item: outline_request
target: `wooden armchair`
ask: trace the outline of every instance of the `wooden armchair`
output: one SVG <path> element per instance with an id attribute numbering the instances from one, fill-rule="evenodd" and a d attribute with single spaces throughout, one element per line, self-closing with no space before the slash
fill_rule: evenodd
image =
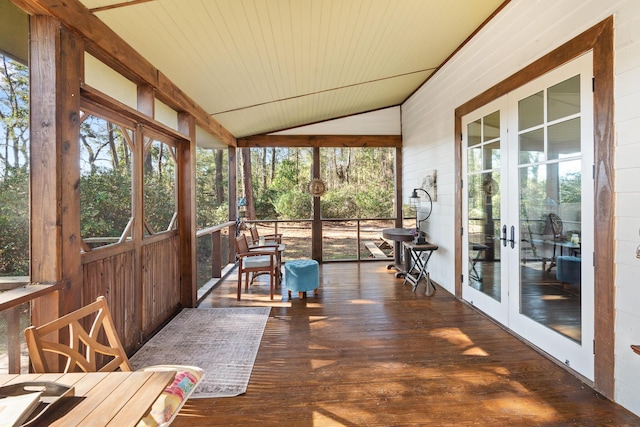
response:
<path id="1" fill-rule="evenodd" d="M 24 331 L 34 373 L 63 372 L 92 372 L 133 371 L 127 355 L 119 338 L 105 298 L 101 295 L 96 301 L 82 308 L 39 327 L 31 326 Z M 173 381 L 156 400 L 145 418 L 140 421 L 140 426 L 154 425 L 159 426 L 166 426 L 170 424 L 203 377 L 203 371 L 199 367 L 175 365 L 158 365 L 140 369 L 144 371 L 175 371 L 175 376 Z M 64 369 L 55 369 L 50 366 L 46 357 L 47 353 L 67 358 Z M 58 342 L 58 332 L 68 328 L 69 344 Z M 101 355 L 103 366 L 98 368 L 98 359 Z M 82 323 L 91 325 L 87 332 Z"/>
<path id="2" fill-rule="evenodd" d="M 45 353 L 56 354 L 68 358 L 63 372 L 110 372 L 119 369 L 123 371 L 131 371 L 132 369 L 126 354 L 118 336 L 104 296 L 100 296 L 96 301 L 78 310 L 37 328 L 32 326 L 25 330 L 25 336 L 34 372 L 39 373 L 56 372 L 49 365 Z M 51 334 L 68 327 L 70 341 L 68 345 L 46 338 Z M 84 318 L 89 319 L 91 315 L 96 315 L 88 332 L 80 323 Z M 98 370 L 96 361 L 99 354 L 110 360 Z M 100 343 L 99 338 L 101 331 L 105 332 L 106 342 Z"/>
<path id="3" fill-rule="evenodd" d="M 249 230 L 251 234 L 252 244 L 256 245 L 259 243 L 260 237 L 264 237 L 265 242 L 272 242 L 280 244 L 282 243 L 282 234 L 279 233 L 275 234 L 268 234 L 260 236 L 258 231 L 257 226 L 253 225 L 255 226 L 250 227 Z"/>
<path id="4" fill-rule="evenodd" d="M 249 274 L 266 273 L 270 274 L 270 299 L 274 299 L 274 291 L 276 276 L 277 260 L 276 262 L 277 248 L 266 248 L 258 250 L 250 250 L 246 236 L 243 234 L 235 238 L 236 253 L 238 258 L 237 300 L 241 300 L 241 289 L 242 275 L 245 274 L 245 291 L 247 291 L 252 279 Z"/>

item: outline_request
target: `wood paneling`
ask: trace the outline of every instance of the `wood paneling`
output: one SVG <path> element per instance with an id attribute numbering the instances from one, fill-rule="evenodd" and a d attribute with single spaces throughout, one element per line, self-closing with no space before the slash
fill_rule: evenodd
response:
<path id="1" fill-rule="evenodd" d="M 153 243 L 144 244 L 142 248 L 142 293 L 143 323 L 142 328 L 144 335 L 148 336 L 170 317 L 174 314 L 180 306 L 180 289 L 179 284 L 180 280 L 179 239 L 178 234 L 170 235 L 162 239 L 154 239 Z"/>
<path id="2" fill-rule="evenodd" d="M 614 321 L 615 305 L 613 213 L 614 200 L 613 179 L 613 153 L 614 145 L 613 122 L 614 106 L 613 77 L 613 17 L 609 17 L 508 78 L 462 105 L 455 110 L 455 138 L 459 139 L 462 131 L 461 120 L 463 116 L 582 54 L 593 49 L 594 75 L 595 79 L 594 102 L 595 186 L 595 257 L 597 261 L 594 280 L 595 290 L 595 316 L 594 320 L 595 352 L 595 388 L 607 397 L 614 398 Z M 455 287 L 457 297 L 462 296 L 462 254 L 467 252 L 462 246 L 462 236 L 456 232 Z M 462 193 L 460 186 L 456 184 L 455 230 L 462 230 Z M 455 172 L 456 182 L 462 183 L 462 149 L 459 141 L 456 145 Z"/>
<path id="3" fill-rule="evenodd" d="M 135 273 L 137 266 L 135 252 L 129 251 L 91 262 L 83 265 L 83 306 L 94 302 L 98 296 L 105 296 L 115 324 L 120 340 L 129 354 L 141 345 L 141 302 L 139 297 L 140 293 L 136 291 Z"/>
<path id="4" fill-rule="evenodd" d="M 402 147 L 402 135 L 257 135 L 238 139 L 237 143 L 239 147 L 355 147 Z"/>
<path id="5" fill-rule="evenodd" d="M 424 295 L 424 283 L 415 292 L 381 262 L 324 264 L 320 268 L 321 283 L 318 297 L 288 300 L 283 289 L 284 300 L 269 302 L 269 281 L 260 279 L 238 303 L 235 299 L 235 277 L 232 273 L 199 307 L 256 306 L 270 305 L 272 309 L 261 342 L 246 394 L 229 399 L 189 399 L 172 426 L 176 427 L 225 426 L 500 426 L 631 426 L 640 424 L 640 418 L 605 398 L 567 371 L 497 325 L 491 320 L 441 288 L 431 298 Z"/>

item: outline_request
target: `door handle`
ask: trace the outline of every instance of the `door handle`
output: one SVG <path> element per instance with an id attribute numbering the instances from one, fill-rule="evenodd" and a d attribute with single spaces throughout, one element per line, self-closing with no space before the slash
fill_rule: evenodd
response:
<path id="1" fill-rule="evenodd" d="M 507 226 L 505 225 L 503 225 L 502 230 L 502 237 L 499 239 L 503 242 L 503 246 L 506 247 L 507 245 Z"/>
<path id="2" fill-rule="evenodd" d="M 511 245 L 512 250 L 515 246 L 515 227 L 513 226 L 511 226 L 511 236 L 510 241 Z"/>

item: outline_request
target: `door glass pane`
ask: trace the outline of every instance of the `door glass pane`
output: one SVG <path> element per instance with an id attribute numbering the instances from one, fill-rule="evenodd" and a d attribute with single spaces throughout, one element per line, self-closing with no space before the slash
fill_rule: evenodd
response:
<path id="1" fill-rule="evenodd" d="M 469 242 L 468 253 L 469 260 L 468 285 L 498 301 L 501 301 L 500 253 L 502 246 L 498 244 L 500 235 L 500 171 L 494 171 L 469 176 L 468 217 L 468 238 Z"/>
<path id="2" fill-rule="evenodd" d="M 548 131 L 548 159 L 560 159 L 580 155 L 580 118 L 576 118 L 549 126 Z"/>
<path id="3" fill-rule="evenodd" d="M 518 103 L 518 130 L 522 130 L 541 125 L 544 121 L 544 104 L 543 91 L 539 92 L 521 100 Z"/>
<path id="4" fill-rule="evenodd" d="M 468 166 L 468 172 L 476 172 L 481 170 L 482 160 L 482 150 L 480 146 L 468 149 L 468 160 L 467 158 Z"/>
<path id="5" fill-rule="evenodd" d="M 565 162 L 531 166 L 521 168 L 519 180 L 520 198 L 520 313 L 577 342 L 581 342 L 581 248 L 580 244 L 581 222 L 581 160 L 574 160 Z"/>
<path id="6" fill-rule="evenodd" d="M 482 132 L 481 124 L 481 120 L 479 119 L 467 125 L 467 133 L 468 147 L 470 147 L 481 143 L 481 130 Z"/>
<path id="7" fill-rule="evenodd" d="M 501 112 L 497 111 L 488 115 L 483 118 L 483 142 L 484 142 L 500 137 L 500 113 Z"/>
<path id="8" fill-rule="evenodd" d="M 548 110 L 548 121 L 552 121 L 575 114 L 580 113 L 580 75 L 575 76 L 551 87 L 547 91 L 548 96 L 547 100 Z"/>
<path id="9" fill-rule="evenodd" d="M 495 169 L 499 168 L 500 164 L 500 141 L 496 141 L 491 143 L 490 143 L 483 146 L 483 153 L 484 169 Z"/>
<path id="10" fill-rule="evenodd" d="M 524 133 L 519 135 L 519 163 L 524 164 L 535 163 L 544 161 L 544 129 L 542 128 L 536 130 Z"/>

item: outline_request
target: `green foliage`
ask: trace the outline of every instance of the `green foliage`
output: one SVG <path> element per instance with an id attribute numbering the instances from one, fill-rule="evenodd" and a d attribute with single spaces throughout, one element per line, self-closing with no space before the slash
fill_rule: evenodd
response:
<path id="1" fill-rule="evenodd" d="M 29 275 L 29 167 L 28 163 L 29 117 L 28 99 L 29 95 L 28 68 L 0 54 L 0 275 Z"/>
<path id="2" fill-rule="evenodd" d="M 131 175 L 113 170 L 100 170 L 93 174 L 81 177 L 80 191 L 81 221 L 81 234 L 83 238 L 92 237 L 120 237 L 127 225 L 132 215 L 131 204 Z"/>
<path id="3" fill-rule="evenodd" d="M 363 218 L 392 217 L 394 210 L 393 201 L 394 181 L 394 154 L 392 149 L 376 148 L 328 148 L 320 150 L 321 176 L 329 189 L 321 198 L 321 209 L 323 218 Z M 278 149 L 273 153 L 260 149 L 252 149 L 252 175 L 255 210 L 257 219 L 298 219 L 310 217 L 312 198 L 307 189 L 310 178 L 311 160 L 310 149 Z M 274 177 L 264 176 L 265 171 L 275 170 Z"/>
<path id="4" fill-rule="evenodd" d="M 289 219 L 305 219 L 311 217 L 311 197 L 306 193 L 299 191 L 292 190 L 281 193 L 275 204 L 275 209 L 278 215 L 278 218 Z"/>
<path id="5" fill-rule="evenodd" d="M 229 217 L 228 190 L 228 157 L 225 150 L 211 150 L 198 148 L 196 155 L 196 216 L 197 228 L 201 229 L 222 223 L 228 221 Z"/>
<path id="6" fill-rule="evenodd" d="M 321 209 L 323 218 L 353 218 L 357 216 L 357 208 L 356 201 L 352 193 L 344 186 L 343 187 L 329 191 L 321 198 Z"/>
<path id="7" fill-rule="evenodd" d="M 29 175 L 26 167 L 8 170 L 4 178 L 0 180 L 0 276 L 7 275 L 25 276 L 29 274 L 29 261 L 28 257 L 29 251 L 29 198 L 28 185 Z"/>

